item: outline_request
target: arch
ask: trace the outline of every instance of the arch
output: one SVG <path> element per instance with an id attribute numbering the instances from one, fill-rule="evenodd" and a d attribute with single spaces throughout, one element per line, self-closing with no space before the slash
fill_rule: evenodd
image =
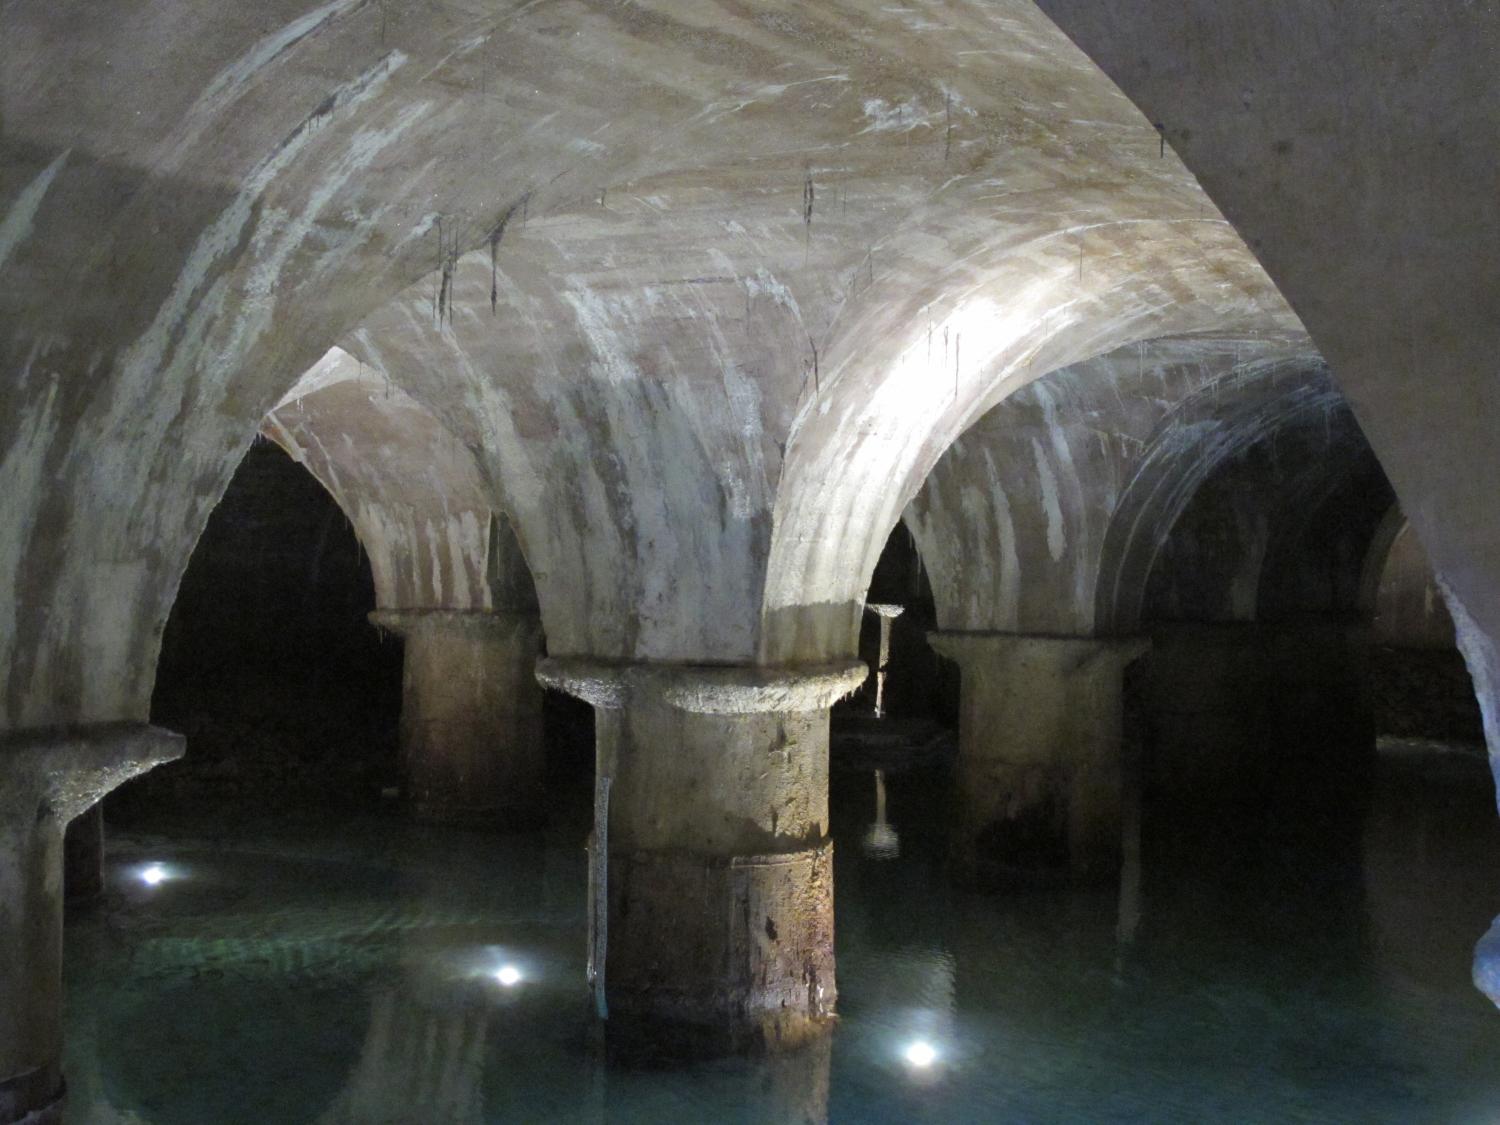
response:
<path id="1" fill-rule="evenodd" d="M 1406 531 L 1408 523 L 1397 502 L 1393 502 L 1376 528 L 1361 571 L 1359 601 L 1360 610 L 1367 619 L 1373 619 L 1376 613 L 1377 595 L 1383 572 L 1392 547 L 1396 539 Z"/>
<path id="2" fill-rule="evenodd" d="M 1047 372 L 1151 338 L 1239 330 L 1277 340 L 1296 333 L 1270 309 L 1250 313 L 1234 299 L 1226 303 L 1208 277 L 1208 260 L 1187 246 L 1185 260 L 1121 253 L 1120 274 L 1085 301 L 1073 295 L 1074 276 L 1063 272 L 1019 288 L 1068 311 L 1059 316 L 1022 325 L 987 298 L 963 308 L 948 324 L 963 323 L 962 336 L 987 336 L 969 393 L 931 405 L 910 397 L 932 387 L 935 376 L 925 363 L 926 333 L 905 342 L 896 362 L 872 372 L 873 387 L 857 402 L 837 401 L 803 413 L 805 424 L 789 442 L 768 570 L 764 657 L 773 661 L 806 651 L 836 650 L 847 641 L 848 611 L 869 574 L 881 541 L 952 440 L 1005 396 Z M 1163 307 L 1158 285 L 1197 296 Z M 818 611 L 810 621 L 801 612 L 808 606 Z"/>
<path id="3" fill-rule="evenodd" d="M 366 619 L 378 596 L 370 557 L 343 509 L 319 480 L 267 438 L 254 443 L 197 543 L 174 598 L 152 680 L 151 720 L 188 736 L 188 755 L 168 776 L 144 781 L 145 807 L 235 796 L 267 785 L 285 795 L 308 785 L 337 789 L 359 780 L 333 766 L 336 757 L 384 767 L 384 752 L 393 747 L 401 664 L 399 653 L 382 644 Z M 233 761 L 234 771 L 220 771 L 219 764 Z"/>
<path id="4" fill-rule="evenodd" d="M 1412 526 L 1397 505 L 1392 504 L 1371 543 L 1361 578 L 1361 604 L 1372 624 L 1372 633 L 1377 642 L 1397 647 L 1448 650 L 1456 646 L 1455 626 L 1439 581 Z"/>
<path id="5" fill-rule="evenodd" d="M 903 514 L 929 560 L 944 629 L 1066 636 L 1093 636 L 1100 560 L 1109 523 L 1142 456 L 1173 406 L 1207 386 L 1217 386 L 1219 399 L 1235 399 L 1238 375 L 1277 363 L 1319 364 L 1302 340 L 1207 334 L 1142 341 L 1036 379 L 989 411 L 948 448 Z"/>
<path id="6" fill-rule="evenodd" d="M 1192 498 L 1217 467 L 1282 427 L 1304 418 L 1337 410 L 1343 401 L 1321 365 L 1310 367 L 1304 359 L 1253 365 L 1187 398 L 1165 421 L 1126 488 L 1105 535 L 1095 613 L 1096 626 L 1105 634 L 1129 634 L 1139 628 L 1147 582 L 1159 553 Z M 1221 397 L 1234 390 L 1233 406 L 1225 413 Z"/>
<path id="7" fill-rule="evenodd" d="M 431 414 L 382 375 L 336 346 L 312 367 L 266 416 L 261 430 L 314 475 L 339 504 L 356 529 L 372 563 L 380 608 L 484 609 L 490 607 L 493 503 L 473 457 Z"/>
<path id="8" fill-rule="evenodd" d="M 1311 458 L 1288 491 L 1277 518 L 1277 529 L 1268 546 L 1256 597 L 1257 619 L 1286 621 L 1318 615 L 1368 625 L 1360 604 L 1362 573 L 1371 542 L 1393 497 L 1390 485 L 1348 409 L 1327 420 L 1329 427 L 1317 441 L 1323 456 Z"/>

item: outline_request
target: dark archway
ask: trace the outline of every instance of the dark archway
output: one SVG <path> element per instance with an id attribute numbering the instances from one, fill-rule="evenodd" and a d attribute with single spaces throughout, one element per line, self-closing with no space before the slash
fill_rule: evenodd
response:
<path id="1" fill-rule="evenodd" d="M 372 802 L 395 780 L 397 723 L 401 696 L 401 646 L 383 640 L 365 616 L 376 607 L 370 566 L 344 514 L 316 479 L 268 439 L 254 441 L 193 552 L 164 634 L 152 704 L 152 721 L 188 735 L 188 752 L 182 760 L 119 791 L 122 808 L 147 799 L 276 798 L 358 803 Z"/>
<path id="2" fill-rule="evenodd" d="M 1451 747 L 1483 753 L 1483 717 L 1470 673 L 1456 645 L 1455 631 L 1444 593 L 1414 529 L 1397 506 L 1392 505 L 1369 549 L 1362 580 L 1362 607 L 1371 624 L 1371 669 L 1377 733 L 1385 739 L 1406 741 L 1433 749 Z"/>

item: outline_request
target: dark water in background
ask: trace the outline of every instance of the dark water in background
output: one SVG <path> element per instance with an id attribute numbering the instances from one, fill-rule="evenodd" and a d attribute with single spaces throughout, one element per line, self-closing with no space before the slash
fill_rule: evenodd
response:
<path id="1" fill-rule="evenodd" d="M 147 821 L 111 838 L 109 898 L 101 910 L 70 921 L 67 937 L 70 1122 L 184 1125 L 237 1122 L 755 1122 L 820 1118 L 841 1122 L 1491 1122 L 1500 1120 L 1500 1015 L 1468 982 L 1471 947 L 1500 907 L 1500 826 L 1484 762 L 1454 754 L 1386 754 L 1362 825 L 1268 823 L 1257 836 L 1186 843 L 1154 824 L 1136 902 L 1113 891 L 997 896 L 953 892 L 941 876 L 943 787 L 939 771 L 892 772 L 888 807 L 901 855 L 862 847 L 874 817 L 873 773 L 846 762 L 834 778 L 840 1026 L 824 1055 L 628 1072 L 599 1062 L 583 984 L 585 871 L 580 822 L 513 838 L 408 827 L 396 816 L 229 816 Z M 930 1068 L 914 1068 L 903 1056 L 919 1040 L 937 1054 Z M 172 877 L 152 888 L 137 877 L 153 861 Z M 511 988 L 492 977 L 505 964 L 523 975 Z"/>

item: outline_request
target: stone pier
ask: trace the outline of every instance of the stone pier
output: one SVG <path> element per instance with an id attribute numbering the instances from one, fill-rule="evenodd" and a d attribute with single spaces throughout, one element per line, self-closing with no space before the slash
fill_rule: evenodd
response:
<path id="1" fill-rule="evenodd" d="M 540 682 L 584 699 L 596 709 L 597 791 L 591 886 L 592 972 L 599 1010 L 608 1015 L 611 1042 L 655 1043 L 672 1052 L 693 1054 L 785 1049 L 810 1041 L 827 1026 L 835 1010 L 832 847 L 828 834 L 828 714 L 832 703 L 861 684 L 867 671 L 859 662 L 785 668 L 620 664 L 570 658 L 540 662 Z"/>
<path id="2" fill-rule="evenodd" d="M 1121 757 L 1123 669 L 1150 647 L 1148 641 L 969 632 L 936 632 L 928 638 L 936 651 L 961 666 L 960 748 L 955 777 L 956 804 L 951 853 L 954 876 L 963 883 L 990 886 L 1041 886 L 1110 880 L 1118 871 L 1121 852 L 1123 767 Z"/>
<path id="3" fill-rule="evenodd" d="M 142 724 L 118 723 L 57 730 L 36 730 L 0 734 L 0 1122 L 36 1125 L 61 1121 L 65 1086 L 61 1073 L 62 1017 L 63 842 L 65 826 L 123 781 L 182 754 L 183 740 L 178 735 Z"/>
<path id="4" fill-rule="evenodd" d="M 534 827 L 544 819 L 544 746 L 542 736 L 542 694 L 533 674 L 542 636 L 539 618 L 533 614 L 450 610 L 377 610 L 370 618 L 378 627 L 400 634 L 405 641 L 401 728 L 405 797 L 419 820 L 510 828 Z"/>

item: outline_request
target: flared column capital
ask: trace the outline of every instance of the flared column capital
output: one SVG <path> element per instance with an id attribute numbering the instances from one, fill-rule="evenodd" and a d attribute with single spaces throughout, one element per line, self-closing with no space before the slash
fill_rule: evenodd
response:
<path id="1" fill-rule="evenodd" d="M 65 824 L 126 781 L 165 762 L 182 757 L 186 743 L 182 735 L 144 723 L 119 722 L 72 727 L 40 728 L 0 733 L 0 815 L 14 815 L 26 805 L 47 804 L 61 823 Z"/>
<path id="2" fill-rule="evenodd" d="M 563 657 L 541 660 L 537 667 L 537 679 L 546 687 L 564 691 L 604 710 L 616 710 L 634 702 L 653 703 L 692 713 L 713 715 L 810 712 L 824 710 L 859 686 L 869 673 L 865 664 L 859 661 L 769 667 L 744 665 L 699 665 L 614 662 L 585 657 Z"/>

